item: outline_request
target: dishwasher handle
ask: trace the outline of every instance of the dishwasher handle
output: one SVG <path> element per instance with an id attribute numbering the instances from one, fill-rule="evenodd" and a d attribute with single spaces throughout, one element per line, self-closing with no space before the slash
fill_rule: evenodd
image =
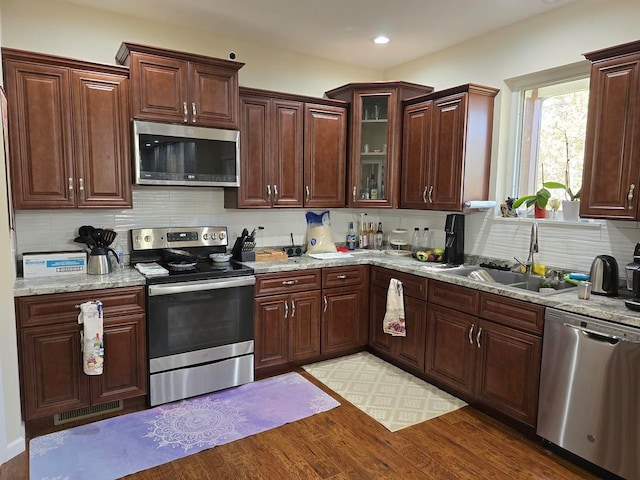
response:
<path id="1" fill-rule="evenodd" d="M 611 345 L 615 345 L 622 341 L 627 341 L 626 339 L 622 339 L 618 337 L 604 334 L 584 327 L 581 327 L 567 323 L 563 323 L 563 325 L 579 331 L 584 335 L 591 339 L 601 342 L 605 343 L 609 343 Z"/>

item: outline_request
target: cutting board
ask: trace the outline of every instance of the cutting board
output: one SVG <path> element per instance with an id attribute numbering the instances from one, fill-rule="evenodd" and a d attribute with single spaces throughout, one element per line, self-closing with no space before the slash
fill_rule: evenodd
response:
<path id="1" fill-rule="evenodd" d="M 255 261 L 268 261 L 287 260 L 288 258 L 287 254 L 280 250 L 264 249 L 255 252 Z"/>

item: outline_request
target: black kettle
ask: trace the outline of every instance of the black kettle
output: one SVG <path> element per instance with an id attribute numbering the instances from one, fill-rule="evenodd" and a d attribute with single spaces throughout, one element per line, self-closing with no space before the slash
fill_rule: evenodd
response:
<path id="1" fill-rule="evenodd" d="M 590 273 L 590 281 L 592 284 L 592 294 L 611 296 L 618 296 L 618 286 L 619 278 L 617 261 L 611 255 L 598 255 L 592 263 Z"/>

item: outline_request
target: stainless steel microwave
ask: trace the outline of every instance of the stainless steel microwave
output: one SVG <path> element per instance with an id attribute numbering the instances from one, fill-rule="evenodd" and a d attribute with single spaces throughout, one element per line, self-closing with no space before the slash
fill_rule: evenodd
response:
<path id="1" fill-rule="evenodd" d="M 143 185 L 213 186 L 236 187 L 240 186 L 240 152 L 239 131 L 140 121 L 133 121 L 133 130 L 135 183 Z"/>

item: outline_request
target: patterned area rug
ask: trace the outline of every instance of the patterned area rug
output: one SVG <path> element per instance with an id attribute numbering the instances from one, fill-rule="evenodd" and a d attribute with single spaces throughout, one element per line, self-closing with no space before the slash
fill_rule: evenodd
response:
<path id="1" fill-rule="evenodd" d="M 357 354 L 303 366 L 306 371 L 393 432 L 458 409 L 468 404 L 459 399 L 368 353 L 362 352 Z"/>
<path id="2" fill-rule="evenodd" d="M 298 420 L 340 406 L 338 402 L 297 373 L 289 373 L 219 392 L 112 418 L 32 439 L 29 446 L 30 480 L 111 480 L 165 463 L 195 453 Z"/>

